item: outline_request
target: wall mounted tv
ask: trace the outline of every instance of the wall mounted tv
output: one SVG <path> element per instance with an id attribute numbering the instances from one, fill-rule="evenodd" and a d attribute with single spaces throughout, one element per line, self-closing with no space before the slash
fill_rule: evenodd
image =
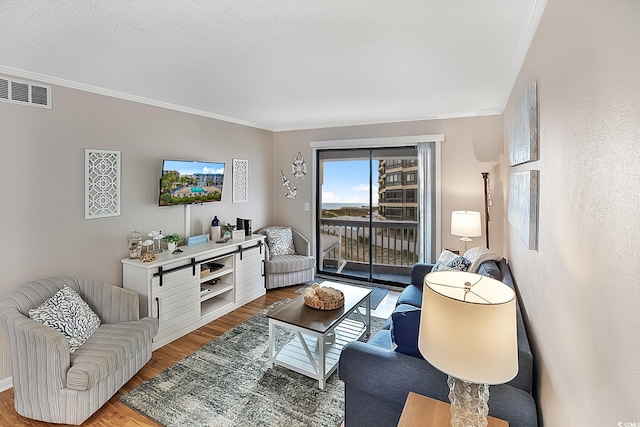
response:
<path id="1" fill-rule="evenodd" d="M 218 202 L 222 200 L 225 164 L 221 162 L 211 162 L 176 160 L 163 160 L 162 175 L 160 183 L 159 206 L 171 206 L 191 204 L 199 204 L 211 202 Z"/>

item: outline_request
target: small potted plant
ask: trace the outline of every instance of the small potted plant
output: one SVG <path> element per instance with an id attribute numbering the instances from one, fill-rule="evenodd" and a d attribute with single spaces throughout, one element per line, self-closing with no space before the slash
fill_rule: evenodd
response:
<path id="1" fill-rule="evenodd" d="M 227 223 L 221 227 L 223 231 L 223 238 L 227 239 L 230 238 L 232 233 L 236 227 L 236 226 L 230 223 Z"/>
<path id="2" fill-rule="evenodd" d="M 167 242 L 169 252 L 170 251 L 174 251 L 179 243 L 183 240 L 183 238 L 180 234 L 176 233 L 175 233 L 164 236 L 163 239 L 166 243 Z"/>

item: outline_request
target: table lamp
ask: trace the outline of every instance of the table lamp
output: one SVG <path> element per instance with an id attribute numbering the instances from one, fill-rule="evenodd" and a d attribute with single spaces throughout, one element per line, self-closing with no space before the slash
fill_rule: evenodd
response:
<path id="1" fill-rule="evenodd" d="M 425 359 L 435 367 L 448 375 L 449 397 L 451 404 L 451 423 L 452 427 L 487 426 L 489 385 L 505 383 L 514 378 L 518 371 L 518 361 L 515 293 L 511 288 L 499 281 L 486 276 L 460 271 L 439 271 L 425 275 L 418 343 L 419 350 Z"/>
<path id="2" fill-rule="evenodd" d="M 477 211 L 452 211 L 451 220 L 451 235 L 460 236 L 460 255 L 463 255 L 467 249 L 468 243 L 472 241 L 471 237 L 478 237 L 482 235 L 481 224 L 481 214 Z"/>

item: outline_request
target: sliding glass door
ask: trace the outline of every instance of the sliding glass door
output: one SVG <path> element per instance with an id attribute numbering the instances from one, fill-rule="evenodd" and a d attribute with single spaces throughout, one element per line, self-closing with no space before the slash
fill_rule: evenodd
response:
<path id="1" fill-rule="evenodd" d="M 330 149 L 317 151 L 317 217 L 316 234 L 319 273 L 379 283 L 408 284 L 410 279 L 411 266 L 419 260 L 424 242 L 419 233 L 421 213 L 420 192 L 425 173 L 421 172 L 418 149 L 414 146 L 365 149 Z"/>

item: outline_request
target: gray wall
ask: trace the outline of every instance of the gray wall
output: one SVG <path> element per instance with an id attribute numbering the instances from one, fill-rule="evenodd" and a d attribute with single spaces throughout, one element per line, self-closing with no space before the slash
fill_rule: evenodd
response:
<path id="1" fill-rule="evenodd" d="M 28 280 L 55 275 L 87 276 L 121 285 L 121 258 L 128 255 L 126 241 L 128 234 L 135 228 L 144 233 L 154 230 L 184 234 L 184 207 L 157 207 L 157 200 L 162 158 L 224 161 L 227 166 L 223 202 L 191 207 L 191 235 L 207 232 L 215 214 L 223 221 L 235 222 L 236 216 L 253 218 L 256 228 L 274 222 L 274 202 L 272 181 L 274 136 L 271 132 L 58 86 L 53 86 L 53 110 L 0 103 L 0 222 L 4 236 L 1 263 L 0 297 Z M 122 175 L 122 204 L 120 217 L 84 220 L 84 148 L 121 150 Z M 232 158 L 248 159 L 249 163 L 249 202 L 232 204 Z M 11 375 L 8 341 L 2 333 L 0 381 Z"/>
<path id="2" fill-rule="evenodd" d="M 1 150 L 0 187 L 0 223 L 5 226 L 6 244 L 2 259 L 3 280 L 0 284 L 0 296 L 29 280 L 54 275 L 88 276 L 121 285 L 121 258 L 127 256 L 126 237 L 135 227 L 145 234 L 151 230 L 184 233 L 184 207 L 157 208 L 158 181 L 163 158 L 212 160 L 227 162 L 227 173 L 223 202 L 191 207 L 191 235 L 207 232 L 212 216 L 216 215 L 224 222 L 240 217 L 253 218 L 254 229 L 276 223 L 294 226 L 311 238 L 313 226 L 310 211 L 304 211 L 304 202 L 313 202 L 311 174 L 315 173 L 309 141 L 444 133 L 446 142 L 442 144 L 442 246 L 458 248 L 458 239 L 449 234 L 450 211 L 458 209 L 483 210 L 483 192 L 481 171 L 489 170 L 502 156 L 502 116 L 494 116 L 320 129 L 275 133 L 59 86 L 53 86 L 53 110 L 0 103 Z M 120 150 L 122 158 L 122 206 L 120 217 L 84 220 L 84 148 Z M 233 158 L 249 159 L 249 203 L 231 204 L 231 166 Z M 502 200 L 496 196 L 492 210 L 492 250 L 502 254 Z M 300 151 L 310 166 L 310 174 L 303 180 L 291 177 L 290 166 Z M 8 343 L 3 336 L 0 381 L 11 375 Z M 285 198 L 280 173 L 281 168 L 298 189 L 298 197 L 293 200 Z M 502 185 L 499 174 L 494 174 L 493 193 L 500 194 Z"/>
<path id="3" fill-rule="evenodd" d="M 540 406 L 545 426 L 612 426 L 638 424 L 640 420 L 640 225 L 638 218 L 640 194 L 640 26 L 640 1 L 568 0 L 549 0 L 504 116 L 506 130 L 514 106 L 527 82 L 538 81 L 540 161 L 513 170 L 539 169 L 540 173 L 539 250 L 529 251 L 506 221 L 504 245 L 523 298 L 530 324 L 530 330 L 536 356 Z"/>
<path id="4" fill-rule="evenodd" d="M 317 141 L 391 137 L 436 134 L 444 134 L 445 140 L 442 144 L 442 191 L 442 247 L 459 249 L 459 238 L 450 234 L 450 216 L 452 210 L 473 210 L 484 212 L 484 200 L 482 172 L 492 171 L 492 191 L 495 196 L 491 210 L 490 237 L 490 249 L 498 254 L 502 254 L 502 200 L 499 196 L 502 192 L 501 175 L 498 168 L 492 169 L 502 158 L 503 130 L 502 116 L 484 116 L 480 117 L 420 121 L 280 132 L 276 134 L 275 182 L 276 217 L 281 223 L 293 225 L 310 238 L 314 228 L 311 211 L 304 211 L 304 202 L 313 203 L 314 194 L 311 175 L 316 173 L 315 166 L 312 162 L 312 150 L 309 142 Z M 309 164 L 310 173 L 303 179 L 294 179 L 290 173 L 290 166 L 299 151 Z M 296 200 L 287 199 L 280 178 L 280 168 L 284 171 L 291 182 L 299 190 Z M 483 237 L 474 238 L 474 244 L 484 245 L 484 224 Z"/>

